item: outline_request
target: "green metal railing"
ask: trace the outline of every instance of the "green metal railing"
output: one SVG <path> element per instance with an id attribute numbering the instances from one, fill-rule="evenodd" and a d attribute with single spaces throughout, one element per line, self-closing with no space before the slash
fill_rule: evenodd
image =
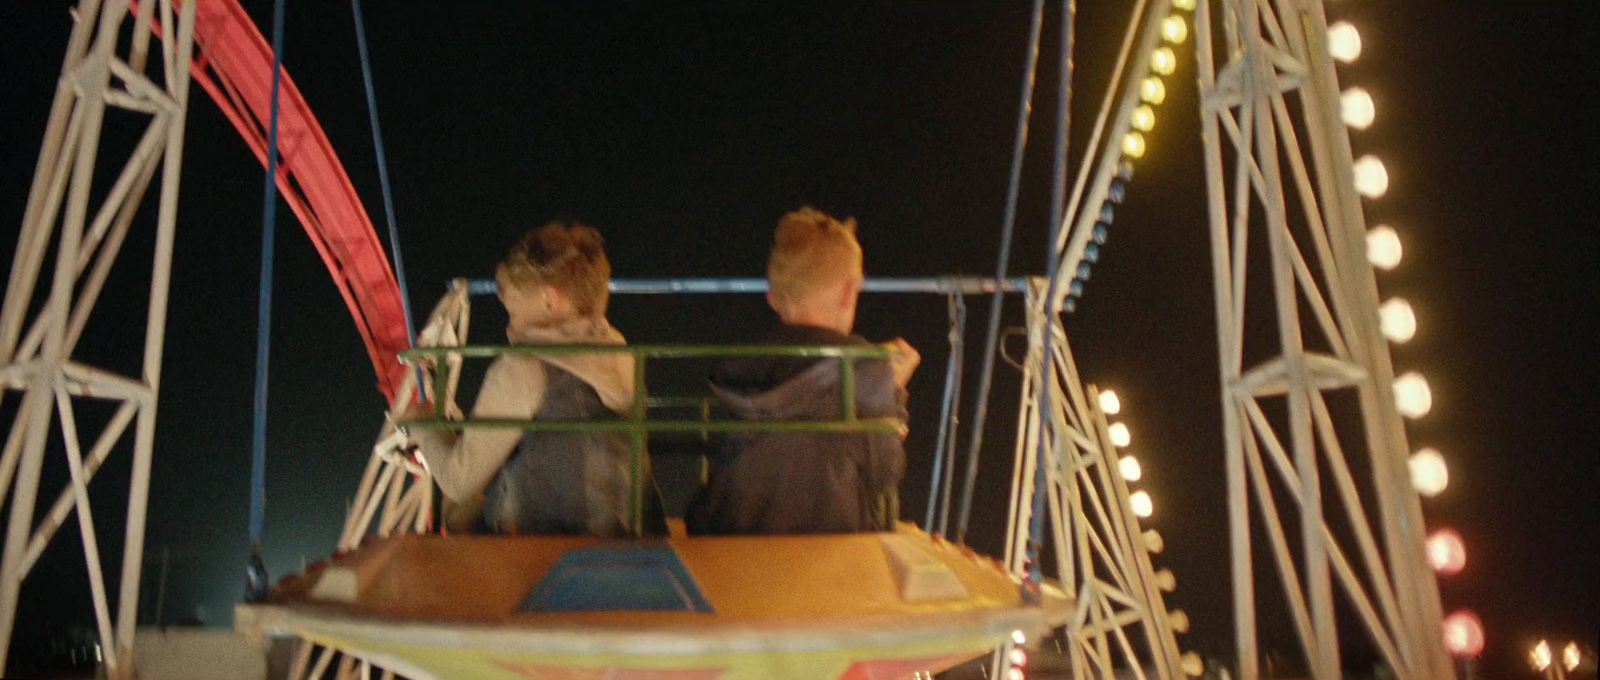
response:
<path id="1" fill-rule="evenodd" d="M 905 434 L 906 426 L 899 418 L 862 418 L 858 416 L 854 359 L 885 359 L 898 352 L 890 345 L 574 345 L 529 345 L 417 347 L 399 353 L 400 360 L 411 363 L 431 362 L 434 366 L 434 411 L 432 417 L 407 419 L 396 424 L 407 428 L 462 430 L 473 427 L 517 428 L 526 431 L 569 432 L 621 431 L 631 434 L 630 486 L 631 490 L 631 531 L 636 535 L 643 535 L 643 469 L 647 434 L 651 432 L 705 433 L 746 432 L 875 432 Z M 629 353 L 634 361 L 634 401 L 625 419 L 616 420 L 448 419 L 443 409 L 451 400 L 443 397 L 449 392 L 449 371 L 437 370 L 445 357 L 492 358 L 504 355 L 549 356 L 594 352 Z M 724 358 L 759 356 L 835 358 L 840 361 L 840 392 L 843 418 L 832 420 L 780 421 L 716 420 L 710 418 L 710 399 L 691 397 L 648 397 L 646 382 L 646 359 Z M 671 419 L 653 420 L 648 418 L 649 407 L 700 407 L 700 420 Z"/>

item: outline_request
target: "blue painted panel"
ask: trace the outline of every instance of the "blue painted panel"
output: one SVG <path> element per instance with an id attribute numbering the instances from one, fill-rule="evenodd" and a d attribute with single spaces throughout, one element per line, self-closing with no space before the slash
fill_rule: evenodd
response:
<path id="1" fill-rule="evenodd" d="M 519 605 L 518 612 L 638 611 L 643 610 L 715 613 L 679 556 L 667 543 L 656 541 L 634 543 L 608 543 L 571 549 L 562 555 L 543 578 L 535 585 Z"/>

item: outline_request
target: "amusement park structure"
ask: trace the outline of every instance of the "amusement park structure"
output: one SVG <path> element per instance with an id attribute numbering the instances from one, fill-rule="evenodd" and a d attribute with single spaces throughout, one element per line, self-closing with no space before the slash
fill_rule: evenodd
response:
<path id="1" fill-rule="evenodd" d="M 1047 631 L 1062 642 L 1075 678 L 1198 676 L 1198 658 L 1180 653 L 1176 637 L 1189 623 L 1164 603 L 1175 579 L 1151 563 L 1162 538 L 1140 525 L 1097 387 L 1081 379 L 1061 320 L 1076 307 L 1134 175 L 1182 45 L 1195 46 L 1216 304 L 1238 678 L 1257 678 L 1256 603 L 1282 599 L 1314 677 L 1341 678 L 1335 587 L 1397 678 L 1453 678 L 1441 641 L 1439 595 L 1423 551 L 1423 524 L 1367 247 L 1368 233 L 1344 116 L 1328 22 L 1319 0 L 1133 0 L 1119 55 L 1075 176 L 1069 183 L 1066 115 L 1057 125 L 1050 251 L 1043 277 L 1008 277 L 1006 270 L 1045 12 L 1035 0 L 998 271 L 994 278 L 871 279 L 864 291 L 944 295 L 956 328 L 967 296 L 994 295 L 963 489 L 956 486 L 961 340 L 953 331 L 933 489 L 924 523 L 784 554 L 841 554 L 839 563 L 883 572 L 882 585 L 850 622 L 814 616 L 797 629 L 767 625 L 779 615 L 752 605 L 714 567 L 718 555 L 753 549 L 734 539 L 675 536 L 654 549 L 670 573 L 695 572 L 684 591 L 692 616 L 640 615 L 626 607 L 583 615 L 442 614 L 406 600 L 405 578 L 389 583 L 388 618 L 372 616 L 373 584 L 392 563 L 449 550 L 495 552 L 482 538 L 424 536 L 434 524 L 435 489 L 427 470 L 405 454 L 407 427 L 388 426 L 371 454 L 330 566 L 300 575 L 238 614 L 242 631 L 302 638 L 296 677 L 319 677 L 337 660 L 341 678 L 374 671 L 435 678 L 507 649 L 520 655 L 495 667 L 507 678 L 568 664 L 611 669 L 620 657 L 684 671 L 710 659 L 728 670 L 670 677 L 816 677 L 755 674 L 738 664 L 826 663 L 835 677 L 900 677 L 941 669 L 990 650 L 992 671 L 1021 677 L 1019 646 Z M 412 345 L 400 282 L 328 139 L 267 43 L 235 0 L 80 0 L 34 177 L 0 320 L 0 378 L 22 400 L 0 456 L 0 503 L 12 502 L 0 575 L 0 669 L 4 663 L 23 580 L 62 523 L 77 514 L 99 635 L 111 676 L 129 678 L 187 106 L 191 83 L 200 83 L 257 154 L 327 265 L 354 318 L 394 415 L 417 400 L 435 404 L 439 418 L 409 426 L 548 428 L 548 423 L 474 423 L 454 405 L 463 360 L 519 350 L 468 344 L 469 300 L 488 286 L 462 280 L 437 305 Z M 1021 298 L 1027 333 L 1003 555 L 993 562 L 964 548 L 1002 295 Z M 127 377 L 74 360 L 74 349 L 158 168 L 155 252 L 141 373 Z M 133 462 L 118 602 L 110 607 L 87 485 L 133 423 Z M 148 115 L 145 134 L 108 191 L 91 191 L 107 106 Z M 705 353 L 681 346 L 633 346 L 641 387 L 634 413 L 618 425 L 642 443 L 646 432 L 714 430 L 730 423 L 652 418 L 643 390 L 644 361 Z M 762 291 L 762 280 L 613 281 L 615 293 L 737 294 Z M 41 473 L 51 434 L 60 432 L 72 481 L 36 523 Z M 109 399 L 118 409 L 85 450 L 74 404 Z M 1074 5 L 1062 4 L 1060 111 L 1070 111 Z M 1254 583 L 1252 525 L 1262 527 L 1282 592 Z M 559 564 L 593 546 L 531 537 L 525 546 Z M 741 617 L 762 635 L 738 637 L 705 622 L 708 610 Z M 485 586 L 485 608 L 514 606 L 533 582 L 550 598 L 537 569 L 502 602 Z M 1255 305 L 1276 321 L 1269 346 L 1243 328 Z M 876 632 L 848 640 L 818 631 L 875 621 Z M 848 397 L 843 420 L 812 425 L 863 430 L 880 425 L 855 417 Z M 852 365 L 838 348 L 792 348 Z M 1245 293 L 1257 267 L 1270 276 L 1270 289 Z M 801 550 L 794 536 L 760 550 Z M 962 616 L 931 616 L 931 601 Z"/>

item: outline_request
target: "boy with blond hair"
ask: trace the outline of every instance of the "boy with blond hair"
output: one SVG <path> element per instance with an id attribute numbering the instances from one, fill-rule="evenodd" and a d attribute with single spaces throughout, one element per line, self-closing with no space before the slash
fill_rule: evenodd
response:
<path id="1" fill-rule="evenodd" d="M 691 532 L 714 534 L 785 534 L 858 532 L 890 529 L 893 518 L 880 518 L 874 508 L 878 500 L 896 489 L 904 471 L 905 455 L 899 434 L 866 432 L 742 432 L 730 434 L 711 460 L 708 484 L 694 502 L 686 519 Z M 862 255 L 853 218 L 842 221 L 806 206 L 779 219 L 769 260 L 767 301 L 782 323 L 760 342 L 777 345 L 868 345 L 867 340 L 851 333 L 863 277 Z M 794 357 L 745 357 L 722 362 L 713 373 L 713 388 L 721 402 L 740 418 L 751 420 L 830 420 L 842 418 L 840 359 Z M 859 418 L 905 417 L 906 385 L 921 359 L 903 338 L 890 341 L 898 351 L 889 359 L 856 361 L 856 397 Z"/>
<path id="2" fill-rule="evenodd" d="M 616 431 L 524 432 L 509 427 L 468 428 L 457 438 L 443 431 L 413 433 L 423 461 L 452 506 L 481 507 L 481 525 L 496 533 L 624 536 L 629 530 L 631 446 L 627 435 Z M 598 231 L 578 223 L 554 222 L 528 232 L 496 268 L 499 296 L 509 315 L 507 338 L 513 344 L 625 344 L 624 338 L 606 319 L 610 266 Z M 536 356 L 507 354 L 499 356 L 487 371 L 472 412 L 474 419 L 545 420 L 604 420 L 628 412 L 634 401 L 634 363 L 629 353 L 605 351 Z M 659 499 L 646 475 L 647 519 L 660 523 Z M 664 534 L 664 525 L 646 528 Z"/>

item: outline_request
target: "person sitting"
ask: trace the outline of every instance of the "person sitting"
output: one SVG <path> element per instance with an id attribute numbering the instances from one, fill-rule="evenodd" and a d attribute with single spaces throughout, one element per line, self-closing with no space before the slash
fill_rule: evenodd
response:
<path id="1" fill-rule="evenodd" d="M 468 427 L 457 437 L 445 430 L 413 431 L 420 457 L 452 507 L 482 510 L 480 528 L 499 533 L 627 536 L 632 515 L 630 477 L 632 449 L 628 433 L 616 431 L 529 431 L 500 427 Z M 510 316 L 506 334 L 511 344 L 625 344 L 625 338 L 606 321 L 610 268 L 599 232 L 579 223 L 554 222 L 528 232 L 495 269 L 500 299 Z M 634 402 L 634 361 L 629 353 L 608 351 L 539 355 L 502 354 L 489 366 L 471 413 L 474 419 L 544 420 L 605 420 L 629 412 Z M 664 534 L 657 496 L 646 493 L 648 532 Z M 646 457 L 644 482 L 647 492 L 654 492 Z"/>
<path id="2" fill-rule="evenodd" d="M 892 432 L 788 432 L 731 432 L 709 459 L 708 481 L 685 515 L 691 534 L 788 534 L 862 532 L 890 529 L 895 518 L 877 510 L 878 503 L 897 489 L 906 461 L 901 436 Z M 808 206 L 784 216 L 778 223 L 768 264 L 768 302 L 782 323 L 760 341 L 772 345 L 868 345 L 864 338 L 851 334 L 863 275 L 862 256 L 853 218 L 842 222 Z M 833 420 L 842 418 L 840 358 L 744 357 L 723 361 L 713 370 L 713 390 L 723 405 L 745 420 Z M 905 340 L 897 338 L 890 342 L 898 351 L 890 358 L 855 361 L 857 413 L 860 418 L 907 417 L 905 387 L 921 358 Z"/>

